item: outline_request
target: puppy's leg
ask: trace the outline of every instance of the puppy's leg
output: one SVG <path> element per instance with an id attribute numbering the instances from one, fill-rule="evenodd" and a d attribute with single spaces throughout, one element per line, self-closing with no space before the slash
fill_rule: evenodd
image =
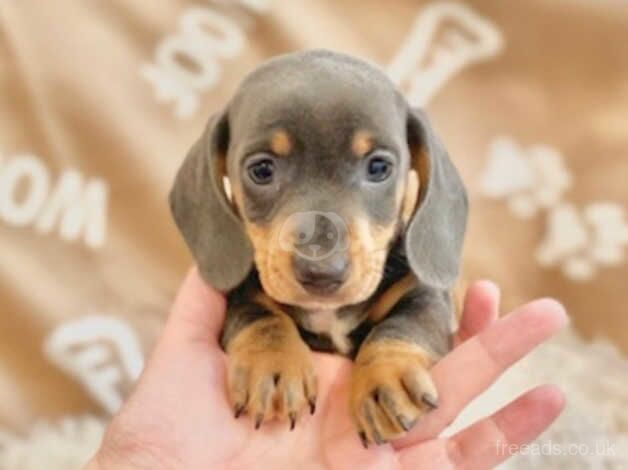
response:
<path id="1" fill-rule="evenodd" d="M 302 408 L 309 403 L 310 413 L 314 412 L 316 397 L 316 379 L 309 349 L 300 337 L 297 329 L 292 319 L 278 308 L 276 304 L 264 294 L 258 291 L 247 301 L 228 306 L 226 322 L 221 340 L 223 347 L 229 356 L 228 377 L 228 393 L 237 419 L 244 411 L 253 416 L 256 429 L 264 422 L 276 417 L 282 420 L 288 418 L 292 430 Z"/>
<path id="2" fill-rule="evenodd" d="M 350 401 L 351 411 L 361 439 L 366 447 L 370 441 L 380 444 L 399 436 L 410 429 L 424 413 L 438 406 L 438 393 L 428 371 L 434 363 L 449 351 L 451 344 L 450 320 L 454 313 L 449 294 L 419 287 L 411 290 L 395 304 L 383 321 L 374 327 L 361 346 L 356 357 L 351 386 Z"/>

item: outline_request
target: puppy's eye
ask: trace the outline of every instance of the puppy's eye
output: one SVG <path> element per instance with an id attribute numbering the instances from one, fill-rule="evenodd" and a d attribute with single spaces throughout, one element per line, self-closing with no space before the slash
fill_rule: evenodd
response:
<path id="1" fill-rule="evenodd" d="M 274 173 L 275 169 L 274 162 L 269 159 L 265 159 L 256 162 L 248 166 L 247 168 L 249 176 L 253 182 L 257 184 L 262 185 L 270 184 L 273 180 Z"/>
<path id="2" fill-rule="evenodd" d="M 387 159 L 383 157 L 379 156 L 374 156 L 368 161 L 367 168 L 367 179 L 372 182 L 380 182 L 385 180 L 389 177 L 392 172 L 392 163 Z"/>

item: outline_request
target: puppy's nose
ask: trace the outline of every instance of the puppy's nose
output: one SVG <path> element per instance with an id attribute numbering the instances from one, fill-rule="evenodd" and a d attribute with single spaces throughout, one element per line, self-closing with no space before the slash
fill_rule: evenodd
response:
<path id="1" fill-rule="evenodd" d="M 349 261 L 347 257 L 344 253 L 336 253 L 319 260 L 312 260 L 295 253 L 292 262 L 296 278 L 307 291 L 316 294 L 330 294 L 337 290 L 347 278 L 349 273 Z"/>

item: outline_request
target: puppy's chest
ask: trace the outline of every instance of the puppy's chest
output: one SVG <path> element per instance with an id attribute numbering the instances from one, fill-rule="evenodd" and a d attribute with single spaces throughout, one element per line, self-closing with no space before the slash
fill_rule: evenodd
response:
<path id="1" fill-rule="evenodd" d="M 367 332 L 367 326 L 365 322 L 367 314 L 365 309 L 356 307 L 351 309 L 329 310 L 303 310 L 296 312 L 295 320 L 301 331 L 303 337 L 310 347 L 316 350 L 331 351 L 346 355 L 350 355 L 359 344 Z"/>

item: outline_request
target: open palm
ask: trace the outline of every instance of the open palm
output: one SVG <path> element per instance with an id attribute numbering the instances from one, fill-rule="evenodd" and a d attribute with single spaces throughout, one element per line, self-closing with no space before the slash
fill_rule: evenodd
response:
<path id="1" fill-rule="evenodd" d="M 497 321 L 499 293 L 491 283 L 475 283 L 467 293 L 461 326 L 457 336 L 455 349 L 433 368 L 433 376 L 440 393 L 440 407 L 424 416 L 407 436 L 390 444 L 363 449 L 348 414 L 348 388 L 352 362 L 338 356 L 314 354 L 319 383 L 316 413 L 312 416 L 303 414 L 292 432 L 287 423 L 270 422 L 257 431 L 246 415 L 236 420 L 227 400 L 225 386 L 226 357 L 218 345 L 217 339 L 224 317 L 224 298 L 201 281 L 196 270 L 192 270 L 183 283 L 162 336 L 134 392 L 110 425 L 100 450 L 88 465 L 88 469 L 258 469 L 409 469 L 490 468 L 509 456 L 499 452 L 505 445 L 526 443 L 535 437 L 553 421 L 563 407 L 563 396 L 554 386 L 542 386 L 528 392 L 496 413 L 449 438 L 437 437 L 470 401 L 483 391 L 508 367 L 558 330 L 566 321 L 565 313 L 557 302 L 545 299 L 531 302 Z"/>

